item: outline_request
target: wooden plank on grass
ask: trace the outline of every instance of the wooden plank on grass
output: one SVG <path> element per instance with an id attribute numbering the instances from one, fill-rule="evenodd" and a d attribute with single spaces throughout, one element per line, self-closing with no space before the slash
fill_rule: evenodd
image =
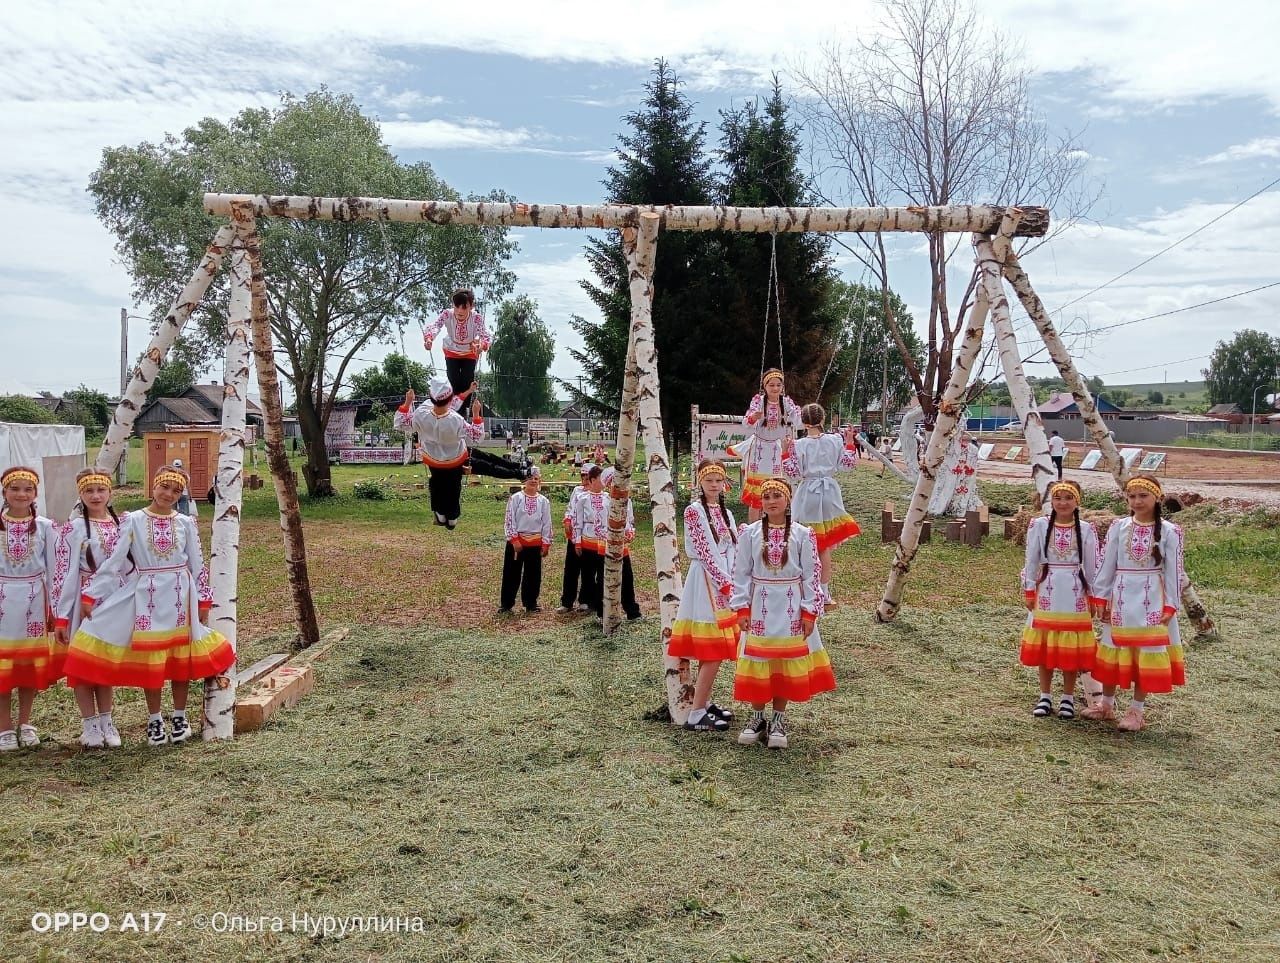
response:
<path id="1" fill-rule="evenodd" d="M 303 665 L 310 664 L 325 658 L 333 648 L 350 634 L 350 628 L 338 628 L 330 631 L 323 636 L 318 643 L 313 646 L 303 649 L 292 656 L 289 665 Z"/>
<path id="2" fill-rule="evenodd" d="M 288 660 L 289 656 L 285 654 L 272 654 L 262 659 L 245 669 L 238 671 L 236 677 L 236 683 L 238 688 L 250 686 Z"/>
<path id="3" fill-rule="evenodd" d="M 314 690 L 314 670 L 310 664 L 298 665 L 287 664 L 270 672 L 251 691 L 237 699 L 235 711 L 235 727 L 238 732 L 254 731 L 261 728 L 272 716 L 283 709 L 296 705 L 304 696 Z"/>

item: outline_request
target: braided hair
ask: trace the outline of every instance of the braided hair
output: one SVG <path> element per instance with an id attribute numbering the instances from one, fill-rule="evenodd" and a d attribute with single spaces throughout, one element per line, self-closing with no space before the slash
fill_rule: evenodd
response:
<path id="1" fill-rule="evenodd" d="M 718 497 L 718 506 L 720 514 L 732 541 L 736 545 L 738 539 L 724 500 L 723 491 Z M 713 525 L 710 524 L 711 513 L 705 492 L 699 482 L 697 486 L 699 500 L 703 508 L 714 541 L 718 544 L 718 535 Z M 720 464 L 717 459 L 705 458 L 698 462 L 694 473 L 700 472 L 705 468 L 712 465 Z"/>
<path id="2" fill-rule="evenodd" d="M 91 572 L 96 572 L 98 564 L 94 558 L 91 545 L 91 526 L 87 508 L 81 500 L 77 505 L 82 513 L 85 529 L 86 539 L 90 544 L 86 545 L 85 553 L 88 566 Z M 114 506 L 107 504 L 107 511 L 114 522 L 119 528 L 120 520 Z M 132 562 L 132 556 L 130 552 L 130 559 Z"/>
<path id="3" fill-rule="evenodd" d="M 770 522 L 767 513 L 761 515 L 761 525 L 762 541 L 761 560 L 769 568 L 768 554 Z M 792 518 L 790 508 L 788 507 L 785 520 L 783 554 L 778 568 L 781 569 L 787 566 L 789 559 L 789 547 Z"/>
<path id="4" fill-rule="evenodd" d="M 1158 566 L 1163 565 L 1163 554 L 1160 548 L 1162 536 L 1162 498 L 1156 497 L 1155 502 L 1151 557 Z M 1145 473 L 1132 476 L 1134 478 L 1143 478 L 1159 486 L 1159 481 L 1154 476 Z"/>

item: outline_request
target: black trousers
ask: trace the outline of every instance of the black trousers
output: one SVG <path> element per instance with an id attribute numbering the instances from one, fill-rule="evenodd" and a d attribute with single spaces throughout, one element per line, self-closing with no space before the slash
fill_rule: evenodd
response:
<path id="1" fill-rule="evenodd" d="M 578 602 L 586 603 L 579 593 L 579 589 L 581 570 L 580 559 L 574 549 L 574 545 L 570 541 L 566 547 L 566 554 L 562 585 L 561 606 L 565 608 L 571 608 Z"/>
<path id="2" fill-rule="evenodd" d="M 470 452 L 470 466 L 473 473 L 503 479 L 523 480 L 525 476 L 521 467 L 503 457 L 494 455 L 486 451 L 474 447 Z"/>
<path id="3" fill-rule="evenodd" d="M 523 605 L 527 610 L 537 609 L 542 577 L 542 547 L 526 547 L 517 552 L 508 541 L 505 550 L 501 587 L 500 606 L 506 610 L 514 606 L 518 587 Z"/>
<path id="4" fill-rule="evenodd" d="M 445 357 L 446 374 L 455 395 L 459 395 L 469 390 L 475 378 L 475 372 L 477 365 L 477 359 Z"/>
<path id="5" fill-rule="evenodd" d="M 605 561 L 605 556 L 592 551 L 584 550 L 581 557 L 582 586 L 582 602 L 589 607 L 598 615 L 603 616 L 603 580 Z M 640 618 L 641 614 L 635 595 L 633 571 L 630 556 L 624 556 L 622 571 L 621 602 L 624 612 L 628 618 Z"/>
<path id="6" fill-rule="evenodd" d="M 1057 476 L 1060 481 L 1063 477 L 1063 466 L 1064 456 L 1051 456 L 1051 459 L 1055 466 L 1057 471 Z"/>
<path id="7" fill-rule="evenodd" d="M 456 520 L 461 514 L 461 495 L 464 473 L 460 466 L 455 468 L 447 468 L 429 467 L 430 474 L 428 483 L 431 511 L 441 515 L 448 521 Z"/>

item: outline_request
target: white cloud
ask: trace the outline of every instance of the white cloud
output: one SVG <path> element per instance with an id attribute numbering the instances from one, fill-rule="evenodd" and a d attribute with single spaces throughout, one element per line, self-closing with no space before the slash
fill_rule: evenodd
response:
<path id="1" fill-rule="evenodd" d="M 535 136 L 526 128 L 504 129 L 495 123 L 474 118 L 462 123 L 437 119 L 421 121 L 400 121 L 382 122 L 381 128 L 388 143 L 395 148 L 432 150 L 457 149 L 505 150 L 529 146 Z"/>
<path id="2" fill-rule="evenodd" d="M 1280 158 L 1280 136 L 1255 138 L 1243 144 L 1232 145 L 1222 151 L 1200 160 L 1200 164 L 1211 164 L 1246 161 L 1259 159 Z"/>

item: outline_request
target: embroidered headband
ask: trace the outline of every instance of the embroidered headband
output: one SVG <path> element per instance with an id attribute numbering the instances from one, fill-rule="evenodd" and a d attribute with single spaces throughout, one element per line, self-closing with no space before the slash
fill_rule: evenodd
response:
<path id="1" fill-rule="evenodd" d="M 1125 484 L 1125 493 L 1135 489 L 1145 491 L 1157 499 L 1162 498 L 1163 494 L 1159 484 L 1149 479 L 1139 477 L 1131 479 Z"/>
<path id="2" fill-rule="evenodd" d="M 1078 499 L 1080 494 L 1074 485 L 1067 482 L 1060 481 L 1053 484 L 1048 491 L 1051 497 L 1060 492 L 1068 494 Z"/>
<path id="3" fill-rule="evenodd" d="M 112 480 L 110 476 L 103 473 L 94 472 L 83 476 L 77 483 L 77 489 L 79 493 L 83 494 L 88 487 L 95 486 L 106 486 L 109 490 L 112 486 Z"/>
<path id="4" fill-rule="evenodd" d="M 709 477 L 718 477 L 727 479 L 727 473 L 722 465 L 717 463 L 708 465 L 701 469 L 697 474 L 697 480 L 700 482 Z"/>
<path id="5" fill-rule="evenodd" d="M 38 476 L 33 472 L 27 469 L 21 468 L 13 468 L 3 474 L 0 478 L 0 487 L 6 486 L 12 482 L 26 481 L 38 487 L 39 483 Z"/>
<path id="6" fill-rule="evenodd" d="M 760 492 L 761 497 L 772 492 L 784 494 L 789 500 L 792 494 L 790 486 L 784 481 L 778 478 L 770 478 L 762 484 Z"/>
<path id="7" fill-rule="evenodd" d="M 781 370 L 775 368 L 769 369 L 763 374 L 761 381 L 762 386 L 766 385 L 770 380 L 777 379 L 780 383 L 785 384 L 785 376 Z"/>
<path id="8" fill-rule="evenodd" d="M 185 490 L 187 483 L 185 478 L 180 473 L 170 470 L 160 470 L 152 481 L 155 486 L 164 483 L 176 484 L 180 490 Z"/>

